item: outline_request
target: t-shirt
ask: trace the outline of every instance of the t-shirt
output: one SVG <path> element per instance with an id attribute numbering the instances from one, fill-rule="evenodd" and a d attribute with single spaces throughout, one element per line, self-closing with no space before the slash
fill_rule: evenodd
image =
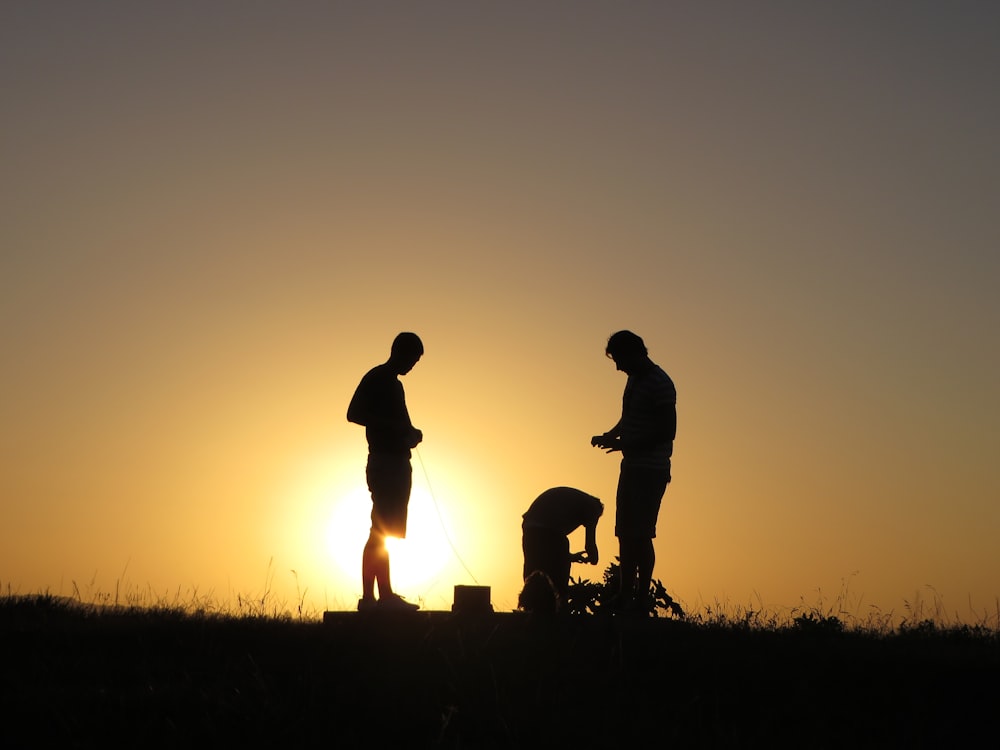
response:
<path id="1" fill-rule="evenodd" d="M 391 453 L 411 456 L 410 444 L 412 425 L 405 402 L 404 389 L 396 374 L 385 363 L 375 367 L 365 374 L 358 386 L 352 399 L 349 413 L 356 417 L 353 421 L 366 426 L 366 435 L 370 453 Z"/>
<path id="2" fill-rule="evenodd" d="M 669 469 L 676 429 L 676 391 L 673 381 L 660 367 L 651 362 L 649 366 L 639 372 L 629 376 L 624 392 L 620 435 L 624 445 L 623 456 L 631 465 Z"/>

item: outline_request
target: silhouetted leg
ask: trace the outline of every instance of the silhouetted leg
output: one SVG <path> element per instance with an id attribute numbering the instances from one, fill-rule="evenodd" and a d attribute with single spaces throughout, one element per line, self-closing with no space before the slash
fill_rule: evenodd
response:
<path id="1" fill-rule="evenodd" d="M 373 528 L 363 551 L 362 566 L 363 598 L 368 599 L 374 599 L 374 586 L 377 581 L 380 598 L 392 592 L 389 571 L 389 563 L 388 552 L 385 545 L 385 536 Z"/>
<path id="2" fill-rule="evenodd" d="M 651 585 L 652 576 L 655 564 L 655 552 L 652 539 L 646 539 L 642 540 L 637 540 L 637 579 L 636 594 L 645 597 L 649 592 Z"/>
<path id="3" fill-rule="evenodd" d="M 638 547 L 641 540 L 628 537 L 620 537 L 619 541 L 620 555 L 619 553 L 621 602 L 624 606 L 635 597 L 639 571 L 639 562 L 640 556 Z"/>

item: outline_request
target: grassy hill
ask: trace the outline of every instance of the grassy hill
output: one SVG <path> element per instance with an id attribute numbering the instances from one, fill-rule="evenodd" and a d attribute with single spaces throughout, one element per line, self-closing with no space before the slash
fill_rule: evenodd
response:
<path id="1" fill-rule="evenodd" d="M 279 746 L 498 748 L 509 747 L 762 747 L 956 746 L 992 735 L 1000 699 L 1000 641 L 996 632 L 974 627 L 940 628 L 928 623 L 889 633 L 850 632 L 822 618 L 802 618 L 786 627 L 760 628 L 737 622 L 693 623 L 663 618 L 636 620 L 588 615 L 535 619 L 516 612 L 465 616 L 437 611 L 393 616 L 332 613 L 325 622 L 278 617 L 192 614 L 170 609 L 98 608 L 40 596 L 0 599 L 0 747 L 36 747 L 54 741 L 71 747 L 232 745 Z"/>

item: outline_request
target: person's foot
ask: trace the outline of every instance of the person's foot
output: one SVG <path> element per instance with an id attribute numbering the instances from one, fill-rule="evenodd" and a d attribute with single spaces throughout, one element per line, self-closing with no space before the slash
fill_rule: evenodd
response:
<path id="1" fill-rule="evenodd" d="M 372 612 L 376 610 L 379 603 L 374 597 L 370 598 L 363 598 L 359 600 L 357 608 L 359 612 Z"/>
<path id="2" fill-rule="evenodd" d="M 378 600 L 378 606 L 381 611 L 398 612 L 414 612 L 419 609 L 419 605 L 407 601 L 397 594 L 393 593 L 382 597 Z"/>

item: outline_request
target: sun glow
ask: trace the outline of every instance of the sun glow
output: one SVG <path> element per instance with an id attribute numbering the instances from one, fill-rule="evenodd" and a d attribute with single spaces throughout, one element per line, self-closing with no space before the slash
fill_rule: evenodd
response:
<path id="1" fill-rule="evenodd" d="M 403 539 L 389 538 L 387 544 L 390 556 L 392 585 L 395 591 L 411 599 L 422 598 L 442 583 L 441 576 L 453 553 L 444 527 L 448 520 L 427 490 L 415 486 L 411 493 L 407 526 L 407 537 Z M 328 554 L 346 579 L 356 581 L 360 592 L 361 555 L 370 529 L 371 500 L 367 488 L 359 487 L 344 496 L 334 509 L 327 525 L 326 542 Z"/>

